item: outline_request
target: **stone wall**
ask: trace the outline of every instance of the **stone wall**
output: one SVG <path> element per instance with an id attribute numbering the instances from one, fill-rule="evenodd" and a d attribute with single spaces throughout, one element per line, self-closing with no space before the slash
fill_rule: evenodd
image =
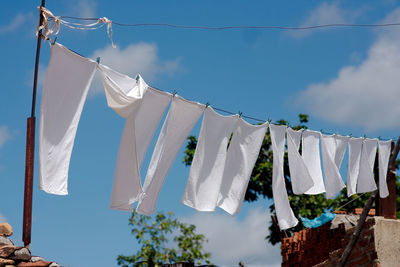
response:
<path id="1" fill-rule="evenodd" d="M 282 266 L 336 266 L 355 229 L 356 215 L 337 215 L 338 219 L 336 222 L 328 223 L 317 228 L 307 229 L 294 233 L 293 237 L 283 239 L 281 244 L 282 262 Z M 356 266 L 364 267 L 367 266 L 378 266 L 382 267 L 391 266 L 400 266 L 400 220 L 385 219 L 382 217 L 368 217 L 363 226 L 360 236 L 349 257 L 348 261 L 345 266 L 351 267 Z M 338 221 L 343 223 L 337 224 Z"/>
<path id="2" fill-rule="evenodd" d="M 37 256 L 32 256 L 28 248 L 16 246 L 14 244 L 8 237 L 13 234 L 12 227 L 7 223 L 0 223 L 0 267 L 54 267 L 61 266 L 54 262 L 46 261 L 42 258 Z"/>

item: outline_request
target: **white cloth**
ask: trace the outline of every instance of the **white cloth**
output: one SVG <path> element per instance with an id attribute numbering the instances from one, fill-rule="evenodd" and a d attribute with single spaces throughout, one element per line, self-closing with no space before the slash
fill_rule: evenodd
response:
<path id="1" fill-rule="evenodd" d="M 319 139 L 321 134 L 320 132 L 311 131 L 306 129 L 302 134 L 302 157 L 312 179 L 314 183 L 313 187 L 306 191 L 305 194 L 318 194 L 326 192 L 325 188 L 322 173 L 320 155 Z"/>
<path id="2" fill-rule="evenodd" d="M 39 185 L 40 189 L 48 193 L 60 195 L 68 195 L 68 172 L 73 145 L 81 114 L 91 82 L 95 72 L 97 63 L 89 59 L 80 56 L 57 43 L 51 46 L 51 55 L 43 90 L 41 102 L 39 129 Z"/>
<path id="3" fill-rule="evenodd" d="M 303 194 L 311 188 L 313 187 L 314 183 L 313 179 L 312 179 L 308 169 L 304 162 L 302 157 L 299 152 L 299 149 L 302 130 L 296 131 L 288 127 L 286 131 L 287 135 L 288 159 L 289 163 L 290 177 L 292 185 L 292 189 L 294 194 Z"/>
<path id="4" fill-rule="evenodd" d="M 362 150 L 360 162 L 360 167 L 359 174 L 357 182 L 357 193 L 371 192 L 377 189 L 377 187 L 374 178 L 374 166 L 376 154 L 377 144 L 378 139 L 363 139 Z"/>
<path id="5" fill-rule="evenodd" d="M 392 140 L 387 141 L 383 141 L 379 140 L 378 142 L 379 156 L 378 154 L 379 162 L 379 189 L 380 197 L 382 198 L 386 198 L 389 194 L 388 188 L 387 185 L 387 176 L 389 160 L 391 152 L 391 148 Z"/>
<path id="6" fill-rule="evenodd" d="M 340 174 L 340 169 L 349 138 L 341 136 L 333 135 L 326 135 L 322 134 L 321 139 L 321 148 L 325 179 L 326 195 L 327 198 L 331 198 L 337 195 L 340 191 L 345 185 Z"/>
<path id="7" fill-rule="evenodd" d="M 232 215 L 239 213 L 243 202 L 250 177 L 260 151 L 268 125 L 268 122 L 260 125 L 251 125 L 240 118 L 238 122 L 228 149 L 224 172 L 218 201 L 218 206 Z"/>
<path id="8" fill-rule="evenodd" d="M 348 143 L 349 145 L 349 154 L 348 165 L 347 186 L 347 191 L 348 197 L 349 197 L 357 192 L 356 191 L 358 176 L 360 167 L 360 162 L 361 154 L 363 139 L 361 138 L 350 138 Z"/>
<path id="9" fill-rule="evenodd" d="M 149 214 L 154 213 L 159 193 L 170 168 L 175 160 L 177 154 L 194 126 L 203 112 L 204 106 L 200 104 L 186 100 L 176 95 L 172 100 L 171 106 L 166 119 L 163 125 L 154 150 L 149 166 L 143 188 L 144 192 L 143 198 L 139 202 L 136 211 L 141 214 Z"/>
<path id="10" fill-rule="evenodd" d="M 140 199 L 143 193 L 141 184 L 140 171 L 142 163 L 150 142 L 158 126 L 163 115 L 171 100 L 172 95 L 152 88 L 147 85 L 140 75 L 135 79 L 117 72 L 103 65 L 99 65 L 99 69 L 103 82 L 109 107 L 126 119 L 126 121 L 122 135 L 119 148 L 114 178 L 110 207 L 114 209 L 128 211 L 132 211 L 132 204 Z"/>
<path id="11" fill-rule="evenodd" d="M 238 120 L 238 115 L 228 116 L 223 116 L 215 112 L 210 106 L 205 110 L 199 137 L 186 186 L 181 202 L 186 205 L 200 211 L 214 211 L 217 203 L 220 187 L 221 186 L 226 159 L 228 143 L 231 135 Z"/>
<path id="12" fill-rule="evenodd" d="M 287 229 L 295 226 L 299 223 L 293 212 L 290 206 L 286 189 L 283 166 L 284 166 L 284 159 L 285 137 L 286 126 L 282 125 L 276 125 L 270 124 L 269 126 L 271 138 L 271 143 L 273 154 L 273 170 L 272 187 L 274 203 L 278 221 L 279 226 L 281 230 Z"/>

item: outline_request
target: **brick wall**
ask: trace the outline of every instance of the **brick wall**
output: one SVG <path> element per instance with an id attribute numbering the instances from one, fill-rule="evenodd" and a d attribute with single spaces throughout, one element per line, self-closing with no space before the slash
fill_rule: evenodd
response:
<path id="1" fill-rule="evenodd" d="M 281 244 L 282 266 L 286 267 L 299 266 L 316 266 L 320 267 L 327 266 L 336 266 L 341 255 L 345 247 L 348 243 L 355 228 L 352 228 L 346 231 L 344 224 L 340 224 L 336 229 L 330 229 L 330 222 L 317 228 L 307 229 L 294 233 L 293 237 L 283 239 Z M 367 266 L 379 266 L 375 246 L 374 229 L 375 219 L 371 216 L 364 224 L 363 229 L 357 242 L 345 266 L 358 266 L 362 267 Z"/>

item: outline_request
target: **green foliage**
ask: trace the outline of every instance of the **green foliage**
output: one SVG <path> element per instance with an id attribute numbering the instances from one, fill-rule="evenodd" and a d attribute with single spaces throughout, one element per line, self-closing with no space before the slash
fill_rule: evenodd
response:
<path id="1" fill-rule="evenodd" d="M 173 213 L 169 211 L 168 215 L 158 212 L 153 221 L 151 216 L 146 216 L 133 212 L 128 224 L 133 226 L 132 233 L 142 247 L 136 254 L 129 256 L 119 255 L 117 259 L 119 265 L 124 267 L 133 266 L 160 266 L 164 263 L 187 262 L 199 264 L 204 260 L 208 265 L 211 254 L 203 252 L 203 243 L 207 241 L 204 235 L 195 233 L 196 228 L 195 225 L 188 224 L 180 222 L 172 217 Z"/>
<path id="2" fill-rule="evenodd" d="M 296 217 L 300 216 L 312 219 L 320 215 L 326 210 L 334 210 L 341 208 L 341 210 L 352 211 L 354 208 L 363 207 L 365 202 L 368 198 L 370 194 L 365 194 L 361 196 L 353 195 L 351 198 L 347 197 L 347 190 L 345 187 L 335 199 L 326 199 L 324 194 L 314 195 L 293 195 L 290 179 L 290 174 L 288 162 L 288 156 L 285 151 L 284 160 L 284 175 L 290 203 Z M 272 171 L 273 167 L 272 163 L 273 157 L 271 146 L 271 140 L 269 130 L 264 138 L 261 150 L 252 173 L 245 197 L 245 201 L 252 202 L 258 200 L 259 197 L 273 199 L 272 190 Z M 189 136 L 187 145 L 183 161 L 186 166 L 190 165 L 194 155 L 197 142 L 196 136 Z M 299 123 L 295 125 L 290 125 L 290 127 L 296 130 L 303 129 L 307 129 L 307 124 L 310 118 L 305 114 L 299 114 Z M 277 233 L 271 222 L 269 234 L 266 238 L 270 243 L 275 244 L 281 241 L 278 233 Z M 297 226 L 286 231 L 289 233 L 300 230 L 304 227 L 300 222 Z M 281 125 L 289 125 L 288 121 L 281 119 L 274 123 Z M 273 203 L 270 207 L 271 213 L 275 214 L 275 208 Z M 400 195 L 397 199 L 398 207 L 400 207 Z M 344 204 L 348 203 L 351 199 L 356 199 L 342 208 Z M 397 215 L 400 216 L 400 211 Z M 398 191 L 400 188 L 398 184 Z"/>

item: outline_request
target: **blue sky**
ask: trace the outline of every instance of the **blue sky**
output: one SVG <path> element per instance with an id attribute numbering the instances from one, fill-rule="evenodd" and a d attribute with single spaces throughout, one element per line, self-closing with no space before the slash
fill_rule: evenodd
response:
<path id="1" fill-rule="evenodd" d="M 310 114 L 310 129 L 360 136 L 394 138 L 400 130 L 400 110 L 397 103 L 400 96 L 400 32 L 398 28 L 376 29 L 330 29 L 296 32 L 272 30 L 241 30 L 213 31 L 160 28 L 155 27 L 125 28 L 113 25 L 114 41 L 118 48 L 113 49 L 104 28 L 94 31 L 77 31 L 62 27 L 57 41 L 75 51 L 92 58 L 101 57 L 101 63 L 132 76 L 139 72 L 149 84 L 171 92 L 175 90 L 183 97 L 258 118 L 277 120 L 283 118 L 295 124 L 299 113 Z M 129 213 L 108 209 L 116 157 L 124 120 L 107 107 L 98 76 L 94 81 L 82 114 L 69 171 L 69 195 L 64 197 L 50 195 L 38 190 L 36 164 L 33 208 L 32 253 L 68 266 L 115 266 L 117 254 L 132 254 L 139 248 L 128 227 Z M 395 1 L 265 1 L 84 1 L 48 1 L 45 6 L 56 15 L 67 15 L 83 17 L 106 17 L 115 21 L 129 23 L 166 23 L 196 25 L 268 25 L 299 26 L 330 23 L 364 23 L 397 22 L 400 14 L 399 4 Z M 21 245 L 26 120 L 31 110 L 32 82 L 36 44 L 35 29 L 40 1 L 8 1 L 0 16 L 0 33 L 3 63 L 0 114 L 0 221 L 8 221 L 14 228 L 13 240 Z M 179 203 L 186 181 L 189 169 L 182 164 L 182 149 L 169 174 L 160 195 L 156 210 L 173 211 L 182 220 L 196 224 L 209 240 L 205 248 L 212 253 L 214 263 L 225 266 L 236 266 L 240 259 L 248 266 L 280 266 L 280 248 L 268 245 L 264 240 L 269 219 L 267 199 L 244 205 L 240 214 L 234 217 L 219 211 L 212 213 L 199 213 Z M 49 45 L 45 43 L 41 51 L 38 102 L 38 110 L 44 77 L 49 58 Z M 192 132 L 197 135 L 199 130 L 199 122 Z M 152 153 L 150 149 L 142 174 Z"/>

